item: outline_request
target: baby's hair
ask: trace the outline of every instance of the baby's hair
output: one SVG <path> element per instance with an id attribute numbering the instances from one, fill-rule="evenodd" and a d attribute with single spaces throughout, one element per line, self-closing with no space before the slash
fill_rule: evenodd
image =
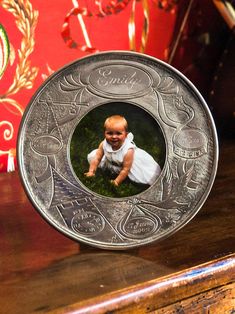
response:
<path id="1" fill-rule="evenodd" d="M 126 132 L 128 132 L 128 125 L 127 121 L 123 116 L 119 115 L 113 115 L 109 117 L 105 120 L 104 125 L 104 129 L 106 129 L 107 125 L 110 123 L 120 122 L 123 123 L 124 127 Z"/>

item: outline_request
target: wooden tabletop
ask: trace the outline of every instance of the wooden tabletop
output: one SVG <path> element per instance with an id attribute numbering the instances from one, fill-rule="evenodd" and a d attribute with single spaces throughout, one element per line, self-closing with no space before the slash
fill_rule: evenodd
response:
<path id="1" fill-rule="evenodd" d="M 206 202 L 195 218 L 182 229 L 167 239 L 137 249 L 120 252 L 97 249 L 77 243 L 61 234 L 44 221 L 31 204 L 25 194 L 19 179 L 18 173 L 0 174 L 0 309 L 0 313 L 116 313 L 172 313 L 195 313 L 191 311 L 176 312 L 177 306 L 185 309 L 189 308 L 194 296 L 201 296 L 201 303 L 207 311 L 198 313 L 209 313 L 209 309 L 213 309 L 213 304 L 210 293 L 219 295 L 222 303 L 230 291 L 229 303 L 235 308 L 235 301 L 233 291 L 235 279 L 235 140 L 223 140 L 220 146 L 220 159 L 217 177 L 211 192 Z M 205 293 L 208 303 L 204 303 Z M 174 307 L 175 312 L 169 310 Z"/>

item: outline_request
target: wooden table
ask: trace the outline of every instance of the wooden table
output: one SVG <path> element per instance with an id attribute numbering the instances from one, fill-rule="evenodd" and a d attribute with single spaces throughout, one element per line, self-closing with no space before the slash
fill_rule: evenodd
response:
<path id="1" fill-rule="evenodd" d="M 235 313 L 235 141 L 227 140 L 222 142 L 220 160 L 217 178 L 207 201 L 195 218 L 182 229 L 166 240 L 133 250 L 121 252 L 105 251 L 79 244 L 65 237 L 45 222 L 32 206 L 26 197 L 20 182 L 17 172 L 0 175 L 0 275 L 0 314 L 31 313 L 190 313 L 207 313 L 230 314 Z"/>

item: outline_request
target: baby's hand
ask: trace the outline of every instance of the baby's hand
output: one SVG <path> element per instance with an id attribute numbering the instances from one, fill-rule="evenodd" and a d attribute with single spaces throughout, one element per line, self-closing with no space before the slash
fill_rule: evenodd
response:
<path id="1" fill-rule="evenodd" d="M 119 183 L 115 180 L 110 180 L 111 184 L 117 187 L 118 185 L 119 187 Z"/>
<path id="2" fill-rule="evenodd" d="M 91 171 L 90 171 L 83 174 L 87 177 L 91 177 L 95 176 L 95 173 Z"/>

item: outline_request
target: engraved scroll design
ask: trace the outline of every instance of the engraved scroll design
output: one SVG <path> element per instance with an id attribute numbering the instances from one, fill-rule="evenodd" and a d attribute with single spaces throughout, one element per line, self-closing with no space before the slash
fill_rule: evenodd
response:
<path id="1" fill-rule="evenodd" d="M 44 110 L 42 116 L 43 118 L 39 117 L 36 119 L 34 128 L 36 133 L 31 143 L 31 148 L 38 154 L 47 158 L 47 166 L 41 175 L 36 177 L 37 182 L 40 183 L 46 180 L 51 177 L 50 166 L 55 168 L 56 164 L 56 155 L 62 148 L 64 144 L 64 141 L 61 129 L 61 126 L 70 121 L 76 117 L 78 111 L 78 107 L 72 102 L 67 104 L 55 102 L 50 99 L 46 100 L 39 100 L 40 105 Z M 67 113 L 63 116 L 57 119 L 57 114 L 59 111 L 59 109 L 55 110 L 55 106 L 60 107 L 69 106 L 69 110 L 63 110 Z M 44 117 L 45 121 L 41 121 Z"/>
<path id="2" fill-rule="evenodd" d="M 119 222 L 118 228 L 122 234 L 129 238 L 138 239 L 149 237 L 161 230 L 161 225 L 174 225 L 180 220 L 183 214 L 190 210 L 195 200 L 199 184 L 196 180 L 196 171 L 197 164 L 196 159 L 207 152 L 207 138 L 204 132 L 190 125 L 196 115 L 193 108 L 184 101 L 183 97 L 179 95 L 179 88 L 172 77 L 159 78 L 158 83 L 154 88 L 154 92 L 158 100 L 158 109 L 159 115 L 164 124 L 174 129 L 172 139 L 175 157 L 166 164 L 164 168 L 164 172 L 161 178 L 161 201 L 158 202 L 136 198 L 133 202 L 130 209 Z M 196 143 L 186 143 L 190 136 L 197 139 Z M 182 141 L 186 137 L 186 141 Z"/>
<path id="3" fill-rule="evenodd" d="M 160 231 L 162 225 L 170 225 L 175 224 L 190 207 L 195 197 L 189 192 L 197 190 L 198 182 L 192 179 L 195 165 L 195 161 L 184 161 L 180 160 L 175 166 L 175 171 L 172 171 L 168 163 L 166 166 L 164 175 L 161 180 L 162 190 L 162 197 L 160 202 L 156 202 L 137 198 L 129 201 L 130 207 L 129 211 L 120 219 L 117 228 L 121 234 L 130 239 L 145 239 L 152 236 Z"/>
<path id="4" fill-rule="evenodd" d="M 89 104 L 81 102 L 81 96 L 84 86 L 82 83 L 78 83 L 73 79 L 72 74 L 59 82 L 59 89 L 63 94 L 68 92 L 71 99 L 70 101 L 54 100 L 53 101 L 48 92 L 45 100 L 40 99 L 39 103 L 44 112 L 41 117 L 38 117 L 35 128 L 39 130 L 31 143 L 31 147 L 37 154 L 47 157 L 47 165 L 42 174 L 36 177 L 37 182 L 40 183 L 50 178 L 51 176 L 51 167 L 56 168 L 56 154 L 58 154 L 63 147 L 64 141 L 61 127 L 73 120 L 78 116 L 81 106 L 86 106 Z M 42 121 L 44 119 L 47 121 Z"/>
<path id="5" fill-rule="evenodd" d="M 176 168 L 176 172 L 172 171 L 168 165 L 165 168 L 165 174 L 162 179 L 162 200 L 158 202 L 137 198 L 126 201 L 129 209 L 115 226 L 102 212 L 97 206 L 93 195 L 76 186 L 67 180 L 52 167 L 51 169 L 53 180 L 53 194 L 49 209 L 50 212 L 58 212 L 65 226 L 69 227 L 76 233 L 83 237 L 83 236 L 91 238 L 96 236 L 104 230 L 108 228 L 111 232 L 110 242 L 115 243 L 119 243 L 125 241 L 125 239 L 136 241 L 143 239 L 147 239 L 153 236 L 161 230 L 162 225 L 173 224 L 177 222 L 190 206 L 194 199 L 187 191 L 197 189 L 198 183 L 193 180 L 194 161 L 180 161 Z"/>
<path id="6" fill-rule="evenodd" d="M 160 202 L 156 203 L 156 206 L 167 211 L 165 218 L 168 222 L 172 222 L 174 223 L 181 218 L 182 214 L 186 212 L 192 205 L 195 199 L 195 191 L 197 191 L 199 184 L 194 177 L 196 165 L 195 160 L 191 160 L 175 159 L 170 166 L 169 161 L 166 165 L 164 170 L 164 174 L 161 180 L 162 191 L 161 200 Z"/>
<path id="7" fill-rule="evenodd" d="M 65 76 L 60 83 L 60 89 L 65 92 L 68 92 L 73 95 L 74 93 L 74 101 L 77 103 L 82 104 L 86 92 L 99 97 L 111 99 L 128 99 L 141 97 L 149 93 L 152 87 L 153 81 L 152 76 L 144 70 L 133 65 L 125 65 L 125 68 L 120 64 L 106 64 L 92 70 L 90 74 L 86 76 L 85 73 L 80 73 L 78 77 L 72 74 Z M 82 80 L 83 80 L 88 83 L 83 83 Z"/>
<path id="8" fill-rule="evenodd" d="M 72 228 L 76 232 L 89 235 L 96 234 L 104 228 L 104 220 L 102 216 L 98 214 L 96 208 L 93 203 L 91 199 L 91 195 L 83 190 L 77 187 L 67 180 L 52 167 L 51 167 L 53 191 L 51 202 L 49 207 L 49 211 L 54 212 L 56 211 L 60 214 L 61 218 L 65 225 Z M 93 223 L 96 222 L 96 225 Z"/>
<path id="9" fill-rule="evenodd" d="M 152 236 L 160 228 L 161 224 L 161 220 L 159 216 L 149 210 L 145 205 L 151 205 L 156 206 L 147 201 L 141 199 L 135 198 L 132 200 L 128 201 L 130 208 L 128 212 L 122 217 L 117 226 L 117 230 L 123 235 L 127 238 L 132 239 L 145 239 Z"/>
<path id="10" fill-rule="evenodd" d="M 83 84 L 79 75 L 78 79 L 76 80 L 72 74 L 71 74 L 67 76 L 64 76 L 63 80 L 60 83 L 60 89 L 65 92 L 67 92 L 71 95 L 75 94 L 74 95 L 74 97 L 73 102 L 80 105 L 80 106 L 83 105 L 88 106 L 88 104 L 83 102 L 82 100 L 84 91 L 86 90 L 87 86 L 88 85 Z"/>
<path id="11" fill-rule="evenodd" d="M 88 192 L 81 189 L 70 182 L 60 174 L 51 166 L 52 177 L 53 193 L 49 208 L 50 213 L 55 212 L 59 213 L 64 225 L 72 229 L 73 231 L 81 236 L 90 237 L 90 238 L 96 236 L 100 233 L 105 229 L 110 230 L 113 236 L 118 242 L 123 241 L 123 237 L 118 230 L 117 231 L 110 222 L 95 204 L 93 195 Z"/>
<path id="12" fill-rule="evenodd" d="M 139 198 L 135 198 L 127 201 L 128 210 L 115 225 L 106 218 L 95 203 L 92 195 L 84 191 L 73 185 L 55 171 L 55 154 L 59 152 L 63 145 L 63 138 L 59 127 L 71 119 L 67 117 L 60 120 L 52 108 L 56 105 L 60 105 L 55 101 L 47 100 L 42 102 L 48 107 L 48 119 L 50 127 L 45 134 L 40 135 L 47 139 L 54 136 L 58 141 L 58 145 L 52 145 L 54 148 L 49 155 L 48 149 L 40 152 L 48 157 L 48 166 L 42 177 L 37 178 L 39 183 L 42 179 L 44 180 L 53 174 L 53 178 L 54 192 L 49 210 L 55 210 L 60 213 L 62 219 L 65 225 L 82 236 L 91 237 L 95 236 L 107 228 L 113 231 L 109 241 L 117 243 L 125 239 L 136 241 L 149 238 L 160 232 L 162 226 L 167 224 L 171 225 L 175 224 L 190 207 L 195 198 L 195 193 L 190 193 L 197 189 L 199 183 L 195 181 L 194 176 L 196 163 L 195 159 L 188 156 L 182 159 L 176 157 L 164 167 L 164 173 L 161 177 L 162 192 L 161 195 L 161 201 L 147 200 Z M 173 137 L 174 141 L 178 134 L 183 131 L 194 118 L 194 110 L 182 100 L 184 99 L 178 95 L 179 91 L 172 78 L 166 78 L 162 80 L 154 91 L 158 99 L 159 113 L 160 117 L 165 124 L 175 129 Z M 65 92 L 69 92 L 69 96 L 73 98 L 69 105 L 78 109 L 82 105 L 89 105 L 82 103 L 82 96 L 87 87 L 79 79 L 77 80 L 71 75 L 65 77 L 59 82 L 61 91 Z M 174 95 L 174 107 L 171 112 L 168 105 L 163 99 L 165 95 L 172 97 Z M 62 197 L 62 192 L 58 193 L 58 190 L 63 191 L 66 197 Z M 179 114 L 174 118 L 175 109 Z"/>
<path id="13" fill-rule="evenodd" d="M 195 117 L 195 113 L 193 109 L 190 105 L 186 103 L 182 95 L 179 95 L 179 89 L 175 82 L 173 78 L 169 77 L 165 77 L 161 79 L 159 76 L 158 85 L 154 89 L 155 94 L 157 98 L 158 102 L 159 115 L 162 120 L 166 125 L 175 129 L 172 138 L 173 146 L 173 150 L 176 155 L 183 158 L 188 159 L 195 159 L 207 153 L 208 138 L 205 133 L 201 130 L 195 127 L 189 126 Z"/>

